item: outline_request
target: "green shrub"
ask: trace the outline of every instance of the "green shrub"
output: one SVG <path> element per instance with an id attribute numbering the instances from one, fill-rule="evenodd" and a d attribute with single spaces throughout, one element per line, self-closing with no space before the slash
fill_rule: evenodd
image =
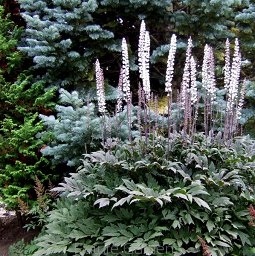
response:
<path id="1" fill-rule="evenodd" d="M 25 240 L 23 239 L 19 241 L 10 246 L 8 251 L 8 255 L 11 256 L 32 256 L 35 251 L 37 247 L 33 242 L 31 244 L 27 244 L 23 241 Z"/>
<path id="2" fill-rule="evenodd" d="M 31 78 L 22 74 L 14 84 L 6 84 L 1 95 L 1 103 L 6 110 L 0 122 L 1 127 L 0 132 L 0 194 L 4 202 L 13 209 L 18 207 L 18 198 L 30 204 L 35 198 L 35 193 L 33 189 L 35 183 L 34 182 L 36 175 L 43 182 L 48 179 L 53 177 L 49 171 L 49 164 L 46 158 L 41 156 L 40 150 L 46 142 L 36 136 L 44 129 L 43 123 L 39 119 L 38 111 L 41 109 L 50 110 L 52 102 L 51 101 L 54 95 L 54 89 L 44 91 L 44 82 L 39 82 L 33 83 Z"/>
<path id="3" fill-rule="evenodd" d="M 53 88 L 45 91 L 45 83 L 42 81 L 35 82 L 34 78 L 24 69 L 30 63 L 16 47 L 20 39 L 23 30 L 14 24 L 11 20 L 11 15 L 4 13 L 4 2 L 0 6 L 0 50 L 1 54 L 0 59 L 0 157 L 0 195 L 9 208 L 17 209 L 18 205 L 18 198 L 19 198 L 30 204 L 35 200 L 33 188 L 35 176 L 37 176 L 43 181 L 51 176 L 47 159 L 41 156 L 40 149 L 46 143 L 38 138 L 37 134 L 45 128 L 39 118 L 39 112 L 49 112 L 54 105 L 52 102 L 55 92 Z"/>
<path id="4" fill-rule="evenodd" d="M 255 142 L 248 138 L 236 138 L 232 145 L 225 146 L 220 133 L 214 137 L 206 137 L 202 134 L 195 134 L 191 137 L 178 133 L 173 133 L 169 141 L 161 136 L 151 137 L 147 141 L 140 139 L 132 142 L 115 145 L 107 150 L 97 151 L 86 155 L 82 165 L 77 173 L 73 173 L 54 191 L 63 192 L 61 197 L 56 204 L 55 210 L 51 211 L 44 231 L 35 242 L 39 248 L 33 255 L 93 255 L 115 254 L 126 255 L 133 253 L 140 255 L 184 255 L 190 253 L 196 255 L 252 255 L 247 252 L 255 246 L 252 208 L 254 201 L 254 167 L 255 153 L 254 148 Z"/>

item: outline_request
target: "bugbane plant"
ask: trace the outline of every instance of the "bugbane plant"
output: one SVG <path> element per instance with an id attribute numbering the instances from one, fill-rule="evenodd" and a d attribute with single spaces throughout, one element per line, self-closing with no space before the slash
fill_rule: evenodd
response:
<path id="1" fill-rule="evenodd" d="M 176 51 L 177 43 L 177 38 L 175 34 L 173 34 L 171 38 L 170 47 L 168 55 L 167 65 L 166 72 L 165 93 L 166 92 L 168 95 L 169 96 L 171 92 L 172 94 L 172 84 L 174 69 L 174 64 Z"/>
<path id="2" fill-rule="evenodd" d="M 204 90 L 204 129 L 206 134 L 208 135 L 210 129 L 212 129 L 214 124 L 213 106 L 214 102 L 216 98 L 216 90 L 215 73 L 215 69 L 214 56 L 212 47 L 206 44 L 204 48 L 204 55 L 202 69 L 202 86 Z"/>
<path id="3" fill-rule="evenodd" d="M 123 38 L 122 41 L 122 87 L 124 98 L 124 99 L 126 102 L 130 102 L 131 100 L 130 84 L 129 73 L 129 65 L 128 48 L 127 43 L 125 38 Z"/>
<path id="4" fill-rule="evenodd" d="M 197 85 L 196 76 L 197 72 L 196 67 L 196 63 L 194 58 L 192 55 L 192 49 L 193 45 L 191 37 L 188 40 L 186 55 L 183 73 L 182 81 L 181 85 L 180 92 L 179 104 L 183 110 L 183 131 L 186 133 L 192 133 L 193 129 L 196 124 L 196 104 L 198 100 Z"/>
<path id="5" fill-rule="evenodd" d="M 251 177 L 253 172 L 255 155 L 254 142 L 248 138 L 239 138 L 229 148 L 216 141 L 209 141 L 205 135 L 197 133 L 191 137 L 176 133 L 171 136 L 171 147 L 167 150 L 168 139 L 158 136 L 154 138 L 150 137 L 146 144 L 144 139 L 138 139 L 130 143 L 118 143 L 108 150 L 101 150 L 85 155 L 79 170 L 68 177 L 54 190 L 63 193 L 54 210 L 50 212 L 44 231 L 36 240 L 37 248 L 34 256 L 61 254 L 102 255 L 110 254 L 127 255 L 132 253 L 140 256 L 149 255 L 171 255 L 175 256 L 186 255 L 209 255 L 213 256 L 246 255 L 245 251 L 255 245 L 253 220 L 254 212 L 249 205 L 254 203 L 254 181 Z"/>
<path id="6" fill-rule="evenodd" d="M 98 106 L 99 111 L 101 114 L 105 113 L 106 107 L 105 97 L 104 86 L 104 78 L 103 71 L 100 66 L 99 60 L 97 59 L 95 64 L 96 82 L 97 88 Z"/>
<path id="7" fill-rule="evenodd" d="M 139 86 L 139 100 L 137 108 L 132 107 L 129 77 L 128 47 L 125 39 L 122 40 L 122 71 L 120 75 L 119 90 L 127 105 L 112 118 L 105 114 L 106 127 L 113 124 L 121 116 L 125 118 L 130 141 L 117 141 L 112 137 L 104 137 L 103 149 L 91 151 L 86 154 L 77 172 L 66 178 L 55 191 L 63 193 L 55 208 L 50 214 L 44 233 L 36 241 L 38 247 L 34 256 L 61 254 L 101 255 L 117 253 L 123 255 L 134 253 L 141 255 L 171 255 L 176 256 L 193 254 L 210 256 L 233 255 L 245 255 L 246 251 L 255 246 L 253 206 L 247 206 L 254 203 L 254 178 L 255 142 L 248 137 L 234 138 L 231 144 L 226 143 L 220 132 L 211 138 L 209 131 L 201 133 L 195 131 L 197 111 L 202 109 L 202 116 L 206 110 L 206 127 L 209 127 L 212 110 L 217 99 L 213 50 L 209 45 L 205 46 L 205 54 L 201 71 L 202 77 L 203 101 L 199 102 L 197 62 L 192 54 L 192 41 L 190 37 L 187 46 L 183 78 L 180 97 L 183 101 L 176 103 L 177 107 L 183 107 L 182 125 L 179 130 L 170 130 L 169 126 L 175 121 L 168 111 L 168 135 L 158 132 L 160 116 L 158 112 L 157 100 L 155 100 L 155 112 L 146 100 L 145 91 Z M 173 61 L 175 54 L 175 38 L 173 38 L 167 69 L 167 81 L 166 93 L 171 97 L 172 89 Z M 57 138 L 61 140 L 69 129 L 68 124 L 76 123 L 77 129 L 94 121 L 96 117 L 87 120 L 83 119 L 84 109 L 77 121 L 63 123 L 66 130 Z M 230 81 L 234 79 L 238 65 L 231 64 Z M 137 120 L 132 118 L 133 109 L 137 109 Z M 93 136 L 97 143 L 102 142 L 102 137 Z M 243 95 L 236 104 L 241 107 L 243 103 Z M 135 137 L 131 132 L 139 129 L 139 136 Z M 68 109 L 70 115 L 75 107 L 79 110 L 79 105 Z M 244 88 L 239 94 L 244 95 Z M 198 104 L 204 106 L 199 109 Z"/>
<path id="8" fill-rule="evenodd" d="M 118 113 L 122 111 L 123 103 L 123 69 L 121 68 L 119 76 L 119 78 L 117 90 L 118 94 L 116 106 L 116 113 Z"/>
<path id="9" fill-rule="evenodd" d="M 177 39 L 175 34 L 173 34 L 171 38 L 170 45 L 170 47 L 168 55 L 167 65 L 166 72 L 165 91 L 167 94 L 168 102 L 167 106 L 168 112 L 168 138 L 170 137 L 171 127 L 171 113 L 172 95 L 172 84 L 174 69 L 174 63 L 176 51 Z"/>
<path id="10" fill-rule="evenodd" d="M 240 117 L 241 106 L 243 105 L 243 99 L 244 89 L 239 88 L 240 81 L 241 61 L 241 55 L 240 51 L 239 42 L 237 38 L 235 40 L 234 52 L 233 56 L 232 65 L 227 63 L 231 57 L 227 56 L 225 58 L 225 66 L 227 71 L 231 65 L 230 72 L 225 72 L 225 85 L 227 101 L 226 106 L 226 114 L 224 130 L 224 134 L 226 139 L 231 137 L 237 132 L 238 126 L 238 120 Z M 226 54 L 230 54 L 228 47 L 228 42 L 226 42 Z"/>
<path id="11" fill-rule="evenodd" d="M 150 79 L 149 68 L 150 48 L 150 38 L 149 33 L 146 29 L 144 20 L 142 20 L 140 28 L 139 42 L 138 47 L 138 61 L 140 77 L 142 80 L 142 84 L 145 95 L 147 102 L 150 98 Z"/>
<path id="12" fill-rule="evenodd" d="M 188 97 L 187 97 L 190 84 L 190 66 L 191 54 L 192 48 L 193 46 L 191 37 L 189 37 L 187 46 L 185 62 L 184 67 L 182 79 L 180 91 L 180 102 L 183 109 L 185 109 L 185 106 L 188 99 Z"/>

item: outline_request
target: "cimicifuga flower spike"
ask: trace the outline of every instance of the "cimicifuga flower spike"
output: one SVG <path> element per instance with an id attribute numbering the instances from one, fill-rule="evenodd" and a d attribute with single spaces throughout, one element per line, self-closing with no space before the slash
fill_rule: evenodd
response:
<path id="1" fill-rule="evenodd" d="M 117 89 L 118 95 L 116 108 L 116 112 L 118 113 L 122 111 L 123 95 L 123 69 L 121 68 L 119 76 L 118 86 Z"/>
<path id="2" fill-rule="evenodd" d="M 123 82 L 123 86 L 122 90 L 123 90 L 124 99 L 126 102 L 130 102 L 131 98 L 130 87 L 129 70 L 129 63 L 128 50 L 127 43 L 125 38 L 123 38 L 122 41 L 122 58 Z"/>
<path id="3" fill-rule="evenodd" d="M 196 66 L 196 62 L 193 56 L 191 56 L 190 63 L 190 76 L 191 80 L 190 87 L 190 95 L 191 105 L 195 105 L 197 103 L 198 99 L 198 93 L 196 79 L 196 72 L 197 74 Z"/>
<path id="4" fill-rule="evenodd" d="M 244 103 L 244 100 L 246 88 L 246 81 L 244 81 L 242 85 L 241 89 L 239 93 L 238 106 L 237 104 L 236 115 L 236 119 L 239 120 L 240 120 L 241 116 L 241 111 L 243 107 Z"/>
<path id="5" fill-rule="evenodd" d="M 240 76 L 241 68 L 241 56 L 238 39 L 235 39 L 235 43 L 233 59 L 231 69 L 230 83 L 229 85 L 228 96 L 227 109 L 228 111 L 232 111 L 233 107 L 236 102 L 238 95 L 238 89 Z"/>
<path id="6" fill-rule="evenodd" d="M 105 113 L 106 107 L 105 97 L 104 86 L 104 79 L 103 70 L 101 69 L 99 60 L 97 59 L 95 63 L 96 82 L 97 89 L 98 105 L 98 109 L 100 113 Z"/>
<path id="7" fill-rule="evenodd" d="M 214 100 L 216 95 L 215 96 L 216 91 L 215 78 L 215 70 L 214 57 L 213 50 L 210 46 L 206 44 L 204 50 L 204 55 L 202 69 L 202 85 L 210 97 L 211 100 Z"/>
<path id="8" fill-rule="evenodd" d="M 226 39 L 225 46 L 225 56 L 224 73 L 224 87 L 228 92 L 230 81 L 230 44 L 229 39 Z"/>
<path id="9" fill-rule="evenodd" d="M 142 70 L 143 74 L 142 79 L 143 83 L 143 87 L 145 94 L 146 100 L 149 100 L 150 98 L 151 89 L 150 88 L 150 78 L 149 67 L 150 49 L 150 38 L 149 33 L 150 32 L 146 31 L 145 36 L 144 52 L 143 61 Z"/>
<path id="10" fill-rule="evenodd" d="M 139 38 L 138 49 L 138 61 L 139 69 L 139 73 L 141 80 L 143 77 L 143 72 L 142 65 L 144 52 L 143 52 L 144 50 L 145 40 L 146 26 L 144 20 L 141 21 L 140 30 Z"/>
<path id="11" fill-rule="evenodd" d="M 180 95 L 180 100 L 183 108 L 184 107 L 185 107 L 186 100 L 189 88 L 190 82 L 190 65 L 191 55 L 192 45 L 193 47 L 191 36 L 188 40 L 188 44 L 186 52 L 186 57 L 185 62 L 183 75 L 182 79 Z"/>
<path id="12" fill-rule="evenodd" d="M 170 48 L 169 50 L 167 63 L 166 76 L 165 91 L 168 95 L 169 96 L 172 91 L 172 84 L 174 69 L 174 64 L 175 56 L 176 52 L 177 38 L 175 34 L 173 34 L 171 38 L 170 44 Z"/>
<path id="13" fill-rule="evenodd" d="M 146 31 L 145 23 L 142 19 L 141 25 L 139 38 L 138 53 L 138 61 L 140 78 L 142 79 L 142 83 L 143 89 L 145 93 L 146 100 L 150 100 L 150 79 L 149 68 L 150 48 L 150 38 L 149 33 L 150 32 Z"/>

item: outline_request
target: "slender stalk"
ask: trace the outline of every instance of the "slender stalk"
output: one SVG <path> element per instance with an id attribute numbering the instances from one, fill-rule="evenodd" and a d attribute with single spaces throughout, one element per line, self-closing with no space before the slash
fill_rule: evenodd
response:
<path id="1" fill-rule="evenodd" d="M 170 93 L 169 92 L 167 97 L 168 101 L 168 120 L 167 118 L 168 122 L 167 126 L 168 128 L 168 138 L 167 153 L 167 159 L 170 151 L 170 144 L 171 128 L 171 112 L 172 96 L 172 92 L 171 92 Z"/>

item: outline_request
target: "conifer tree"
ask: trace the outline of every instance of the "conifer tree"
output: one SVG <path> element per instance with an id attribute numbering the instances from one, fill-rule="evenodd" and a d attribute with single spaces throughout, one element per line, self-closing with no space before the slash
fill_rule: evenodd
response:
<path id="1" fill-rule="evenodd" d="M 34 78 L 25 71 L 23 63 L 26 59 L 22 53 L 16 49 L 16 47 L 21 35 L 22 29 L 17 27 L 10 19 L 9 15 L 4 13 L 3 6 L 0 6 L 0 50 L 1 54 L 0 63 L 0 160 L 0 198 L 11 208 L 17 208 L 18 202 L 18 197 L 27 202 L 34 199 L 33 194 L 33 190 L 35 175 L 44 180 L 48 178 L 48 174 L 44 169 L 47 164 L 46 158 L 41 157 L 40 150 L 44 142 L 36 137 L 38 132 L 42 131 L 43 126 L 38 117 L 38 112 L 44 111 L 46 114 L 46 109 L 52 108 L 50 100 L 54 94 L 53 90 L 44 91 L 44 81 L 33 82 Z"/>
<path id="2" fill-rule="evenodd" d="M 120 62 L 119 62 L 121 43 L 123 37 L 127 38 L 131 58 L 130 65 L 132 70 L 138 70 L 136 52 L 132 45 L 137 45 L 140 22 L 144 19 L 150 32 L 151 44 L 151 60 L 154 64 L 151 68 L 153 83 L 157 90 L 162 86 L 162 91 L 164 81 L 163 77 L 165 64 L 171 36 L 175 32 L 179 39 L 178 48 L 184 48 L 186 40 L 190 35 L 194 40 L 195 51 L 200 53 L 203 57 L 203 46 L 207 43 L 222 51 L 226 37 L 235 37 L 235 15 L 247 7 L 246 1 L 195 1 L 139 0 L 122 0 L 118 1 L 106 0 L 94 1 L 77 0 L 63 1 L 19 0 L 23 11 L 22 15 L 27 23 L 24 45 L 19 48 L 32 57 L 39 74 L 47 78 L 49 85 L 56 84 L 66 89 L 77 89 L 78 86 L 84 88 L 91 85 L 93 74 L 93 64 L 97 58 L 100 59 L 101 65 L 111 84 L 117 87 Z M 133 86 L 138 87 L 139 79 L 133 78 Z M 183 50 L 182 58 L 177 58 L 183 61 L 185 54 Z"/>

